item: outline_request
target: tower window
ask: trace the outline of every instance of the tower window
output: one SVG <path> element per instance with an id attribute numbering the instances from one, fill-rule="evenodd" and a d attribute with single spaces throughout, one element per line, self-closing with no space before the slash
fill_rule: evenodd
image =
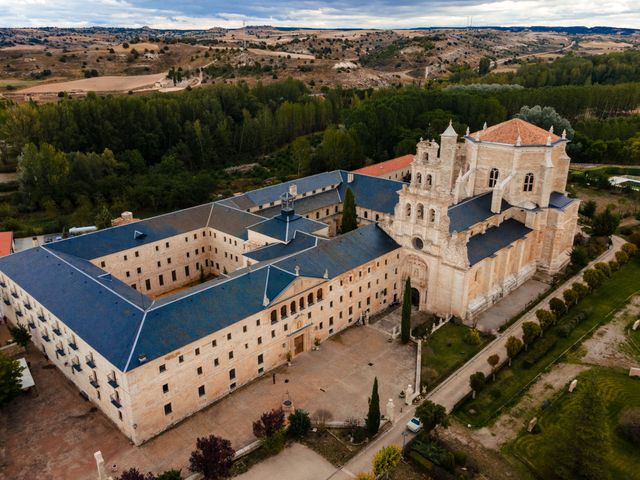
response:
<path id="1" fill-rule="evenodd" d="M 426 177 L 425 186 L 426 184 L 427 189 L 430 189 L 432 185 L 433 182 L 432 175 L 428 174 Z"/>
<path id="2" fill-rule="evenodd" d="M 529 192 L 533 191 L 534 177 L 533 173 L 528 173 L 525 175 L 523 189 L 525 192 Z"/>
<path id="3" fill-rule="evenodd" d="M 424 217 L 424 207 L 422 204 L 418 204 L 417 207 L 417 219 L 423 219 Z"/>
<path id="4" fill-rule="evenodd" d="M 429 221 L 431 222 L 435 222 L 436 220 L 436 213 L 434 209 L 430 209 L 429 212 Z"/>
<path id="5" fill-rule="evenodd" d="M 499 172 L 497 168 L 492 168 L 490 172 L 489 179 L 489 187 L 492 188 L 496 186 L 499 175 Z"/>
<path id="6" fill-rule="evenodd" d="M 417 173 L 416 176 L 416 182 L 418 185 L 422 184 L 422 175 L 421 173 Z"/>
<path id="7" fill-rule="evenodd" d="M 411 211 L 412 209 L 411 204 L 408 203 L 406 206 L 406 216 L 407 218 L 411 218 Z"/>

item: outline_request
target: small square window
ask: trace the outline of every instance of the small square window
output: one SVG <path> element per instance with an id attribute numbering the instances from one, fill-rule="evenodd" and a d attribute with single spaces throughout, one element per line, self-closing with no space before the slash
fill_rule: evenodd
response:
<path id="1" fill-rule="evenodd" d="M 262 336 L 258 337 L 257 342 L 259 345 L 262 344 L 262 337 L 260 337 Z"/>
<path id="2" fill-rule="evenodd" d="M 219 366 L 219 360 L 220 359 L 216 358 L 214 360 L 214 365 L 215 367 Z"/>
<path id="3" fill-rule="evenodd" d="M 198 393 L 199 397 L 201 397 L 205 395 L 205 387 L 204 385 L 200 385 L 198 389 Z"/>
<path id="4" fill-rule="evenodd" d="M 197 373 L 198 375 L 202 375 L 203 371 L 202 367 L 198 367 L 197 369 Z"/>
<path id="5" fill-rule="evenodd" d="M 231 369 L 229 372 L 229 376 L 230 380 L 235 380 L 236 376 L 236 374 L 235 369 Z"/>
<path id="6" fill-rule="evenodd" d="M 105 261 L 101 261 L 101 266 L 102 268 L 106 267 L 106 263 Z"/>
<path id="7" fill-rule="evenodd" d="M 231 389 L 229 390 L 232 390 L 236 388 L 236 384 L 234 381 L 233 383 L 231 383 L 229 388 Z"/>
<path id="8" fill-rule="evenodd" d="M 275 338 L 276 334 L 275 330 L 272 330 L 271 333 L 271 337 L 274 338 Z"/>
<path id="9" fill-rule="evenodd" d="M 183 363 L 184 359 L 184 356 L 182 355 L 181 354 L 178 358 L 179 363 Z"/>
<path id="10" fill-rule="evenodd" d="M 162 389 L 163 393 L 167 393 L 169 392 L 169 388 L 168 384 L 164 384 L 162 387 Z"/>
<path id="11" fill-rule="evenodd" d="M 227 340 L 231 340 L 232 336 L 231 333 L 228 333 L 227 336 Z"/>
<path id="12" fill-rule="evenodd" d="M 258 364 L 260 364 L 264 363 L 263 354 L 259 354 L 261 355 L 258 355 Z"/>
<path id="13" fill-rule="evenodd" d="M 168 415 L 172 413 L 172 407 L 171 403 L 169 403 L 164 405 L 164 411 L 165 415 Z"/>
<path id="14" fill-rule="evenodd" d="M 256 326 L 260 326 L 260 319 L 257 319 L 256 322 Z"/>
<path id="15" fill-rule="evenodd" d="M 135 256 L 135 257 L 139 257 L 139 252 L 137 251 L 134 252 Z"/>
<path id="16" fill-rule="evenodd" d="M 229 359 L 233 359 L 234 358 L 234 354 L 233 351 L 230 351 L 228 355 Z"/>
<path id="17" fill-rule="evenodd" d="M 163 364 L 159 366 L 159 372 L 162 373 L 166 371 L 166 366 L 167 365 Z"/>
<path id="18" fill-rule="evenodd" d="M 197 355 L 195 356 L 200 355 L 200 348 L 196 348 L 195 351 L 195 355 Z"/>
<path id="19" fill-rule="evenodd" d="M 243 333 L 246 333 L 247 331 L 247 326 L 245 326 L 247 325 L 243 326 Z"/>

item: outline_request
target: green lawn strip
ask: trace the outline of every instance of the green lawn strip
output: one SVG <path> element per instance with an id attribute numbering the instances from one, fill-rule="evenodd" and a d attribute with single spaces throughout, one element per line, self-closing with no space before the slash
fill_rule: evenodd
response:
<path id="1" fill-rule="evenodd" d="M 468 397 L 456 407 L 455 416 L 464 423 L 477 427 L 486 425 L 501 412 L 503 408 L 515 403 L 528 386 L 542 373 L 572 350 L 576 348 L 601 324 L 610 320 L 615 312 L 624 306 L 631 295 L 640 290 L 640 261 L 637 257 L 632 261 L 624 266 L 602 285 L 588 296 L 554 327 L 544 334 L 552 335 L 565 319 L 570 318 L 580 312 L 585 312 L 586 318 L 565 338 L 559 337 L 554 347 L 528 369 L 523 367 L 523 353 L 514 360 L 511 368 L 503 367 L 497 375 L 495 382 L 490 382 L 477 395 L 475 401 Z"/>
<path id="2" fill-rule="evenodd" d="M 422 353 L 422 363 L 421 378 L 423 385 L 427 385 L 430 390 L 450 375 L 489 343 L 493 337 L 487 336 L 481 336 L 482 342 L 477 345 L 470 345 L 464 341 L 465 335 L 471 328 L 449 322 L 434 333 L 427 341 L 423 342 Z"/>
<path id="3" fill-rule="evenodd" d="M 617 420 L 622 410 L 628 407 L 640 405 L 640 381 L 628 376 L 627 372 L 617 369 L 609 369 L 597 367 L 582 373 L 578 378 L 578 389 L 588 378 L 598 384 L 605 401 L 611 441 L 611 452 L 608 459 L 608 467 L 613 480 L 625 480 L 640 479 L 640 457 L 636 447 L 616 433 Z M 537 478 L 551 478 L 549 469 L 553 469 L 555 455 L 561 453 L 562 445 L 556 445 L 551 426 L 559 425 L 561 429 L 568 413 L 575 405 L 577 396 L 569 393 L 565 388 L 554 400 L 550 407 L 538 414 L 538 424 L 542 432 L 535 435 L 527 433 L 524 429 L 514 441 L 502 448 L 505 455 L 514 457 L 528 467 Z"/>

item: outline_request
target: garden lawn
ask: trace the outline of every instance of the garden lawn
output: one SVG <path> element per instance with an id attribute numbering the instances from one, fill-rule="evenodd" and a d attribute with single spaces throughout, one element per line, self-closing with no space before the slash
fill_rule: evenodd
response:
<path id="1" fill-rule="evenodd" d="M 626 372 L 616 369 L 594 368 L 581 374 L 578 378 L 578 389 L 589 379 L 598 384 L 606 406 L 611 445 L 611 452 L 608 458 L 608 469 L 611 473 L 612 480 L 640 480 L 640 455 L 637 447 L 616 433 L 617 420 L 622 410 L 628 407 L 640 405 L 640 381 L 628 376 Z M 541 433 L 534 435 L 524 431 L 511 443 L 503 448 L 503 453 L 513 456 L 531 469 L 537 478 L 553 478 L 552 473 L 555 457 L 562 453 L 562 445 L 556 445 L 553 431 L 549 428 L 558 424 L 561 428 L 565 427 L 567 412 L 576 407 L 576 395 L 571 394 L 565 389 L 549 408 L 542 412 L 538 416 Z M 555 453 L 549 454 L 552 448 Z"/>
<path id="2" fill-rule="evenodd" d="M 481 343 L 477 345 L 470 345 L 464 341 L 465 335 L 471 328 L 449 322 L 435 332 L 428 340 L 423 343 L 421 376 L 422 384 L 427 385 L 429 389 L 434 388 L 438 383 L 451 374 L 477 353 L 491 340 L 491 336 L 481 336 Z"/>
<path id="3" fill-rule="evenodd" d="M 523 353 L 515 358 L 511 368 L 503 367 L 498 373 L 494 382 L 489 381 L 483 390 L 478 393 L 475 400 L 468 397 L 455 408 L 455 415 L 462 423 L 478 427 L 486 425 L 500 413 L 503 408 L 516 402 L 520 396 L 535 378 L 562 357 L 564 352 L 575 344 L 576 349 L 583 340 L 586 334 L 592 332 L 596 326 L 612 319 L 614 313 L 625 305 L 631 295 L 640 290 L 640 259 L 637 255 L 633 260 L 616 272 L 578 305 L 571 310 L 568 315 L 559 321 L 557 325 L 544 334 L 545 336 L 553 334 L 566 318 L 570 318 L 582 311 L 587 317 L 565 338 L 559 337 L 555 345 L 529 369 L 523 368 Z"/>

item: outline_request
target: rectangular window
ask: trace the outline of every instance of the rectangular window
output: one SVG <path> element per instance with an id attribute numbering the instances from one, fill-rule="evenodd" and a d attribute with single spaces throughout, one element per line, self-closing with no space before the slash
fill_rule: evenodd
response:
<path id="1" fill-rule="evenodd" d="M 256 326 L 260 326 L 260 319 L 257 319 L 256 322 Z"/>
<path id="2" fill-rule="evenodd" d="M 195 356 L 200 355 L 200 348 L 196 348 L 195 351 L 195 355 L 197 355 Z"/>
<path id="3" fill-rule="evenodd" d="M 171 257 L 168 257 L 167 260 L 167 264 L 171 264 Z"/>
<path id="4" fill-rule="evenodd" d="M 271 337 L 274 338 L 275 338 L 276 334 L 275 330 L 272 330 L 271 333 Z"/>
<path id="5" fill-rule="evenodd" d="M 161 266 L 161 261 L 157 261 L 157 267 L 160 268 Z"/>
<path id="6" fill-rule="evenodd" d="M 162 389 L 163 393 L 167 393 L 169 392 L 169 388 L 168 384 L 164 384 L 162 387 Z"/>
<path id="7" fill-rule="evenodd" d="M 172 407 L 171 403 L 169 403 L 164 405 L 164 414 L 166 415 L 170 415 L 172 412 Z"/>
<path id="8" fill-rule="evenodd" d="M 198 389 L 198 393 L 199 397 L 203 397 L 205 394 L 205 387 L 204 385 L 200 385 Z"/>
<path id="9" fill-rule="evenodd" d="M 189 272 L 189 266 L 186 266 L 184 267 L 185 271 L 185 276 L 189 277 L 190 273 Z"/>
<path id="10" fill-rule="evenodd" d="M 150 279 L 146 279 L 145 282 L 146 290 L 150 290 L 151 288 L 151 284 Z"/>
<path id="11" fill-rule="evenodd" d="M 139 252 L 137 251 L 134 252 L 135 256 L 135 257 L 139 257 Z"/>
<path id="12" fill-rule="evenodd" d="M 227 336 L 227 340 L 231 340 L 232 336 L 231 333 L 228 333 Z"/>
<path id="13" fill-rule="evenodd" d="M 197 373 L 198 375 L 202 375 L 203 371 L 202 367 L 198 367 L 197 369 Z"/>
<path id="14" fill-rule="evenodd" d="M 141 267 L 137 267 L 137 269 L 136 269 L 138 274 L 141 274 L 142 272 L 142 271 Z"/>
<path id="15" fill-rule="evenodd" d="M 173 281 L 175 282 L 177 279 L 177 275 L 175 270 L 174 270 L 171 272 L 172 280 Z"/>
<path id="16" fill-rule="evenodd" d="M 260 364 L 264 363 L 263 356 L 263 354 L 259 354 L 261 355 L 258 355 L 258 364 Z"/>
<path id="17" fill-rule="evenodd" d="M 102 268 L 106 267 L 106 263 L 105 261 L 101 261 L 101 266 Z"/>
<path id="18" fill-rule="evenodd" d="M 160 286 L 164 286 L 164 281 L 163 276 L 161 273 L 158 278 L 159 284 Z"/>
<path id="19" fill-rule="evenodd" d="M 229 372 L 229 376 L 230 380 L 235 380 L 236 376 L 236 374 L 235 369 L 231 369 Z"/>
<path id="20" fill-rule="evenodd" d="M 234 354 L 233 351 L 230 351 L 228 355 L 228 356 L 230 360 L 234 358 Z"/>
<path id="21" fill-rule="evenodd" d="M 166 371 L 166 366 L 167 365 L 163 364 L 159 366 L 159 372 L 162 373 Z"/>
<path id="22" fill-rule="evenodd" d="M 184 359 L 184 356 L 182 355 L 181 354 L 178 358 L 179 363 L 183 363 Z"/>
<path id="23" fill-rule="evenodd" d="M 247 326 L 245 326 L 247 325 L 243 326 L 243 333 L 246 333 L 247 331 Z"/>
<path id="24" fill-rule="evenodd" d="M 258 345 L 262 344 L 262 337 L 260 337 L 262 336 L 258 337 L 257 341 Z"/>
<path id="25" fill-rule="evenodd" d="M 217 345 L 217 340 L 212 340 L 211 344 L 213 348 L 214 346 L 214 349 Z"/>

